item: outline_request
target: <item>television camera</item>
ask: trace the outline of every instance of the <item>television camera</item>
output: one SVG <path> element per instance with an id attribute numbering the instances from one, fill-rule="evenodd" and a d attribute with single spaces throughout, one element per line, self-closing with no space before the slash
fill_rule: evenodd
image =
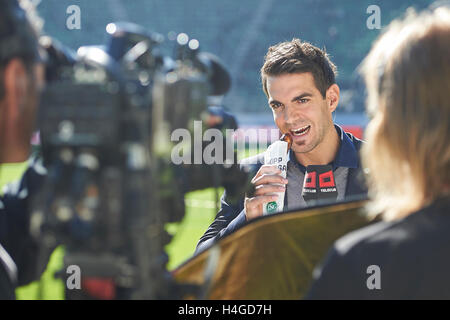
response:
<path id="1" fill-rule="evenodd" d="M 250 186 L 248 174 L 239 169 L 235 155 L 221 164 L 172 164 L 170 154 L 173 143 L 170 138 L 172 131 L 179 128 L 192 129 L 192 122 L 208 109 L 208 96 L 224 95 L 231 86 L 230 76 L 218 58 L 212 54 L 200 51 L 198 41 L 180 33 L 174 43 L 174 58 L 163 55 L 160 49 L 163 44 L 163 36 L 131 23 L 111 23 L 106 28 L 109 40 L 105 46 L 81 46 L 75 54 L 52 38 L 44 37 L 40 41 L 47 53 L 47 86 L 42 96 L 38 119 L 42 154 L 47 172 L 47 180 L 40 193 L 33 201 L 31 223 L 32 233 L 42 243 L 41 266 L 45 266 L 50 252 L 59 244 L 65 245 L 64 269 L 75 264 L 82 271 L 81 290 L 66 290 L 67 298 L 138 299 L 180 299 L 185 293 L 196 294 L 200 289 L 193 285 L 175 283 L 166 269 L 168 259 L 164 249 L 172 237 L 165 231 L 165 223 L 181 221 L 185 213 L 184 196 L 187 192 L 211 187 L 224 186 L 231 201 L 241 198 Z"/>

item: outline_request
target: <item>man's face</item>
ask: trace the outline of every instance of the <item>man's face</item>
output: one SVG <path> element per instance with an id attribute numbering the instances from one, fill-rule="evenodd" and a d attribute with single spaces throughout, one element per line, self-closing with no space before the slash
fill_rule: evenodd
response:
<path id="1" fill-rule="evenodd" d="M 267 80 L 268 102 L 273 112 L 274 120 L 279 129 L 283 134 L 290 133 L 293 139 L 292 150 L 296 153 L 308 153 L 312 151 L 323 142 L 324 138 L 333 126 L 332 116 L 335 106 L 330 106 L 326 98 L 323 97 L 315 85 L 312 73 L 308 72 L 306 73 L 284 74 L 276 76 L 269 76 Z"/>
<path id="2" fill-rule="evenodd" d="M 35 121 L 40 94 L 45 84 L 44 75 L 44 66 L 38 63 L 27 69 L 20 59 L 15 58 L 6 65 L 3 74 L 4 95 L 0 103 L 1 108 L 0 123 L 0 161 L 5 162 L 5 161 L 14 162 L 24 161 L 28 155 L 31 136 L 35 128 Z"/>
<path id="3" fill-rule="evenodd" d="M 24 145 L 28 145 L 30 143 L 31 137 L 36 128 L 35 127 L 36 116 L 40 98 L 40 95 L 45 85 L 44 74 L 44 66 L 39 63 L 32 65 L 31 69 L 26 72 L 26 81 L 27 85 L 25 86 L 24 95 L 19 107 L 21 111 L 17 124 L 18 130 L 17 134 L 21 137 L 20 139 Z"/>

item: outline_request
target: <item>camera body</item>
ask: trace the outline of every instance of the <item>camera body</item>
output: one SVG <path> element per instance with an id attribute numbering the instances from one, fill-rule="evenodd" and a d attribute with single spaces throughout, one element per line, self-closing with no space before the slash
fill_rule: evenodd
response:
<path id="1" fill-rule="evenodd" d="M 175 58 L 162 56 L 158 50 L 163 37 L 130 23 L 108 24 L 109 42 L 106 46 L 82 47 L 74 54 L 54 40 L 47 38 L 42 41 L 49 57 L 47 73 L 48 86 L 42 96 L 38 120 L 42 153 L 48 173 L 47 181 L 33 201 L 31 231 L 42 245 L 42 256 L 46 257 L 59 244 L 65 245 L 64 266 L 77 265 L 82 273 L 82 286 L 89 288 L 89 280 L 102 278 L 112 289 L 106 298 L 90 292 L 68 295 L 68 298 L 146 299 L 179 298 L 186 290 L 195 291 L 193 286 L 174 283 L 166 271 L 167 257 L 163 248 L 171 241 L 164 229 L 165 223 L 180 221 L 184 215 L 184 194 L 189 191 L 222 185 L 243 196 L 246 188 L 250 184 L 246 173 L 240 171 L 237 163 L 230 166 L 216 165 L 178 166 L 170 163 L 170 132 L 178 128 L 189 128 L 191 122 L 207 109 L 207 96 L 225 94 L 230 86 L 230 77 L 216 56 L 200 52 L 196 41 L 187 41 L 186 36 L 178 37 L 175 47 Z"/>

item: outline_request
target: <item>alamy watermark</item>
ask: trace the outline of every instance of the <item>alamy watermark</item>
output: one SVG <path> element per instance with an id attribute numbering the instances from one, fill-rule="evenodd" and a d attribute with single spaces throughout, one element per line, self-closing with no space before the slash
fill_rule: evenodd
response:
<path id="1" fill-rule="evenodd" d="M 66 19 L 66 28 L 69 30 L 80 30 L 81 28 L 81 10 L 80 6 L 73 4 L 69 5 L 66 9 L 66 14 L 68 15 Z M 36 9 L 42 1 L 43 0 L 29 0 L 29 1 Z"/>
<path id="2" fill-rule="evenodd" d="M 367 278 L 366 285 L 369 290 L 381 290 L 381 270 L 379 266 L 377 265 L 371 265 L 367 267 L 366 273 L 371 275 Z"/>
<path id="3" fill-rule="evenodd" d="M 77 5 L 71 5 L 67 7 L 66 12 L 69 15 L 66 20 L 66 25 L 67 29 L 72 30 L 80 30 L 81 28 L 81 10 L 79 6 Z"/>
<path id="4" fill-rule="evenodd" d="M 376 29 L 381 29 L 381 10 L 379 6 L 377 5 L 369 5 L 366 10 L 366 13 L 371 15 L 366 19 L 366 24 L 367 28 L 371 30 Z"/>
<path id="5" fill-rule="evenodd" d="M 67 267 L 66 272 L 68 275 L 66 282 L 66 286 L 68 290 L 81 289 L 81 270 L 79 266 L 75 265 L 71 265 Z"/>
<path id="6" fill-rule="evenodd" d="M 280 137 L 280 131 L 275 128 L 253 128 L 233 130 L 231 129 L 222 130 L 211 128 L 204 131 L 202 121 L 194 121 L 193 135 L 188 129 L 183 128 L 179 128 L 173 131 L 171 135 L 171 141 L 176 143 L 171 150 L 171 162 L 177 165 L 184 164 L 219 164 L 230 165 L 234 164 L 234 151 L 238 155 L 237 160 L 240 161 L 248 149 L 247 145 L 258 150 L 265 151 L 271 143 Z"/>

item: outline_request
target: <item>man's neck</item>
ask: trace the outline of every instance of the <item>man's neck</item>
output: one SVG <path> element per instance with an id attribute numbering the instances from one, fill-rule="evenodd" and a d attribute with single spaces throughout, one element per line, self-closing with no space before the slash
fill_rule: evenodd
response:
<path id="1" fill-rule="evenodd" d="M 328 131 L 322 142 L 311 151 L 307 153 L 295 153 L 296 160 L 301 164 L 306 167 L 310 165 L 326 165 L 334 161 L 340 145 L 340 140 L 337 131 L 333 125 Z"/>
<path id="2" fill-rule="evenodd" d="M 25 161 L 29 158 L 30 154 L 31 144 L 26 145 L 14 139 L 3 141 L 0 146 L 1 150 L 0 155 L 1 155 L 0 159 L 0 163 L 16 163 Z"/>

